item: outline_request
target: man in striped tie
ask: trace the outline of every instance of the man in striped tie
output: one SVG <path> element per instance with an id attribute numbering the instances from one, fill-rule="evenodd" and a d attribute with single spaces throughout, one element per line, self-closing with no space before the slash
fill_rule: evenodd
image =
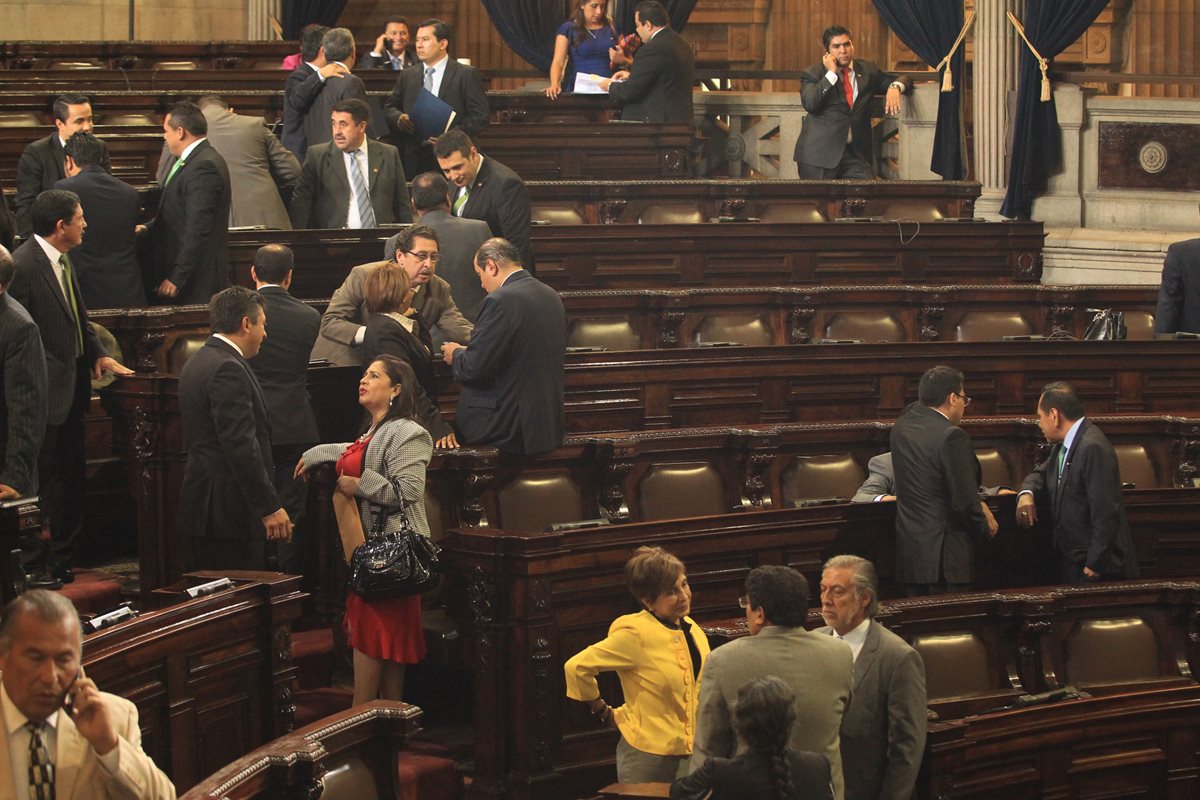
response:
<path id="1" fill-rule="evenodd" d="M 0 796 L 46 800 L 99 800 L 103 798 L 137 798 L 141 800 L 174 800 L 174 785 L 142 750 L 137 708 L 126 699 L 100 691 L 82 670 L 82 636 L 77 611 L 66 596 L 45 590 L 31 590 L 11 601 L 0 616 L 0 710 Z"/>
<path id="2" fill-rule="evenodd" d="M 380 225 L 412 221 L 412 215 L 404 170 L 397 149 L 389 144 L 367 139 L 370 109 L 362 100 L 350 99 L 336 103 L 331 113 L 332 141 L 309 147 L 298 186 L 292 198 L 289 214 L 294 228 L 375 228 Z"/>

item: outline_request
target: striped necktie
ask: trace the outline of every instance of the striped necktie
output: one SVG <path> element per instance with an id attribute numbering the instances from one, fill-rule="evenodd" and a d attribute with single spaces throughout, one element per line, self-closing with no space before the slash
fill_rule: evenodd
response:
<path id="1" fill-rule="evenodd" d="M 433 91 L 433 77 L 435 70 L 433 67 L 426 67 L 424 74 L 424 88 L 432 93 Z"/>
<path id="2" fill-rule="evenodd" d="M 454 202 L 453 207 L 453 212 L 455 216 L 462 216 L 462 210 L 469 196 L 469 186 L 463 186 L 461 192 Z"/>
<path id="3" fill-rule="evenodd" d="M 43 736 L 47 723 L 28 721 L 25 726 L 30 734 L 29 765 L 29 800 L 55 800 L 55 769 Z"/>
<path id="4" fill-rule="evenodd" d="M 360 150 L 353 150 L 348 153 L 351 160 L 351 167 L 352 185 L 359 213 L 360 228 L 376 228 L 376 220 L 367 185 L 358 156 Z"/>

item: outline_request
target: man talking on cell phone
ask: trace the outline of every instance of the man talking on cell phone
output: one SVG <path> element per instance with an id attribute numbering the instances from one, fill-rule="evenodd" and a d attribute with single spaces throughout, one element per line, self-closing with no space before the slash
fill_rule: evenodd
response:
<path id="1" fill-rule="evenodd" d="M 0 716 L 4 724 L 0 740 L 0 795 L 33 800 L 172 800 L 176 795 L 173 784 L 142 750 L 137 708 L 125 699 L 101 691 L 82 672 L 82 633 L 77 612 L 69 598 L 46 590 L 31 590 L 8 603 L 0 617 Z"/>

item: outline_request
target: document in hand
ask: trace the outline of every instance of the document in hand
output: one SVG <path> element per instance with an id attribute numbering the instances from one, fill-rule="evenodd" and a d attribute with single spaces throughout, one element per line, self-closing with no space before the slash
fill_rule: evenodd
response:
<path id="1" fill-rule="evenodd" d="M 604 79 L 601 75 L 580 73 L 576 77 L 574 92 L 581 94 L 607 94 L 608 92 L 599 85 Z"/>
<path id="2" fill-rule="evenodd" d="M 456 117 L 456 113 L 452 107 L 434 95 L 426 89 L 423 88 L 410 109 L 409 116 L 414 125 L 415 132 L 421 140 L 439 136 L 449 130 Z"/>

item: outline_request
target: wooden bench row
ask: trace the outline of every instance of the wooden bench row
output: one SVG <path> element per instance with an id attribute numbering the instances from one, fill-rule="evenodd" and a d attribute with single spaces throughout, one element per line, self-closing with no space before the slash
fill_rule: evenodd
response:
<path id="1" fill-rule="evenodd" d="M 92 61 L 113 69 L 146 69 L 162 62 L 192 61 L 205 68 L 224 69 L 261 65 L 278 69 L 283 58 L 298 51 L 295 42 L 269 41 L 97 41 L 11 41 L 0 44 L 0 64 L 4 69 L 26 71 L 58 62 Z"/>

